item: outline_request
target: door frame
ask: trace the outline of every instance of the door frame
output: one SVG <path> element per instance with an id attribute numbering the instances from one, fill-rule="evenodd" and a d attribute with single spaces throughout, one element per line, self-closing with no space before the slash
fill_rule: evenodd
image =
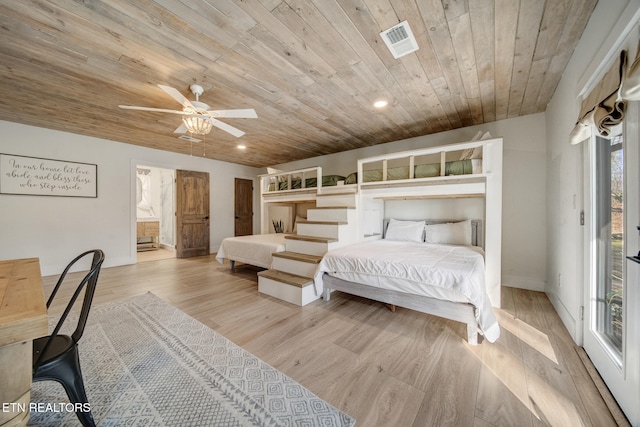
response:
<path id="1" fill-rule="evenodd" d="M 129 181 L 130 185 L 130 235 L 131 239 L 130 246 L 130 260 L 127 264 L 137 264 L 137 228 L 136 189 L 137 167 L 144 166 L 174 171 L 179 168 L 174 165 L 138 159 L 130 159 L 130 177 Z M 174 221 L 174 235 L 177 235 L 176 223 Z M 174 208 L 176 202 L 174 190 Z M 174 181 L 174 189 L 175 187 L 175 179 Z"/>

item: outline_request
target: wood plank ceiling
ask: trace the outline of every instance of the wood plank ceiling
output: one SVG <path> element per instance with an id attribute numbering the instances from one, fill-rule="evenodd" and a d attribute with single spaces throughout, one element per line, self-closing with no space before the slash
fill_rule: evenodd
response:
<path id="1" fill-rule="evenodd" d="M 265 166 L 544 111 L 598 0 L 103 0 L 0 0 L 0 119 L 258 167 Z M 239 139 L 215 128 L 202 143 L 192 144 L 179 139 L 173 132 L 180 123 L 180 115 L 118 109 L 119 103 L 180 110 L 182 106 L 157 87 L 157 83 L 174 87 L 190 99 L 194 99 L 188 88 L 194 82 L 206 89 L 200 100 L 217 109 L 255 108 L 259 119 L 223 119 L 247 133 Z M 407 19 L 420 47 L 418 51 L 395 60 L 378 33 Z M 389 101 L 387 108 L 376 110 L 371 104 L 381 98 Z"/>

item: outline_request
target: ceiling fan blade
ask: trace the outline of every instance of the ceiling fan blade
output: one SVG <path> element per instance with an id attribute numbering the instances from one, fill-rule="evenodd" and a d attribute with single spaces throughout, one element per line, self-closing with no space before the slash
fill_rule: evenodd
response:
<path id="1" fill-rule="evenodd" d="M 189 107 L 195 109 L 195 108 L 191 102 L 175 88 L 159 84 L 157 85 L 169 95 L 177 101 L 184 107 Z"/>
<path id="2" fill-rule="evenodd" d="M 125 109 L 140 110 L 144 111 L 161 112 L 169 113 L 178 114 L 184 115 L 185 113 L 183 111 L 175 110 L 163 109 L 147 107 L 136 106 L 120 105 L 119 106 L 120 108 Z"/>
<path id="3" fill-rule="evenodd" d="M 211 117 L 222 118 L 256 118 L 258 117 L 254 109 L 234 109 L 230 110 L 212 110 L 206 111 Z"/>
<path id="4" fill-rule="evenodd" d="M 184 124 L 183 123 L 177 128 L 176 129 L 173 133 L 178 133 L 182 134 L 187 133 L 188 130 Z"/>
<path id="5" fill-rule="evenodd" d="M 227 132 L 233 135 L 233 136 L 240 137 L 242 136 L 246 133 L 234 127 L 220 121 L 214 118 L 206 116 L 202 116 L 203 118 L 211 123 L 218 128 Z"/>

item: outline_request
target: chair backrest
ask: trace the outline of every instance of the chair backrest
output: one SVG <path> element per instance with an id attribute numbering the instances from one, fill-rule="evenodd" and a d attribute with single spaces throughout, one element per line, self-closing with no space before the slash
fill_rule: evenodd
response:
<path id="1" fill-rule="evenodd" d="M 88 316 L 95 291 L 101 267 L 105 257 L 102 250 L 97 249 L 87 251 L 79 255 L 69 263 L 59 278 L 46 304 L 48 309 L 61 286 L 65 280 L 68 272 L 77 262 L 86 257 L 92 255 L 91 267 L 75 290 L 51 335 L 49 340 L 43 349 L 39 359 L 34 363 L 34 367 L 38 366 L 42 360 L 54 338 L 59 332 L 82 290 L 85 289 L 84 297 L 81 310 L 76 328 L 71 336 L 74 343 L 77 343 L 82 336 Z"/>

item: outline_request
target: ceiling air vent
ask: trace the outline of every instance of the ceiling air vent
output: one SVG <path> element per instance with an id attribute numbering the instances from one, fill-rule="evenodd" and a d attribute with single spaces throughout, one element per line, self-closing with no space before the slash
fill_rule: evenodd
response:
<path id="1" fill-rule="evenodd" d="M 202 141 L 201 139 L 195 138 L 188 135 L 182 135 L 177 138 L 179 139 L 191 142 L 193 142 L 197 143 Z"/>
<path id="2" fill-rule="evenodd" d="M 393 56 L 397 59 L 407 54 L 418 50 L 419 48 L 407 21 L 406 20 L 380 33 L 380 35 L 391 52 Z"/>

